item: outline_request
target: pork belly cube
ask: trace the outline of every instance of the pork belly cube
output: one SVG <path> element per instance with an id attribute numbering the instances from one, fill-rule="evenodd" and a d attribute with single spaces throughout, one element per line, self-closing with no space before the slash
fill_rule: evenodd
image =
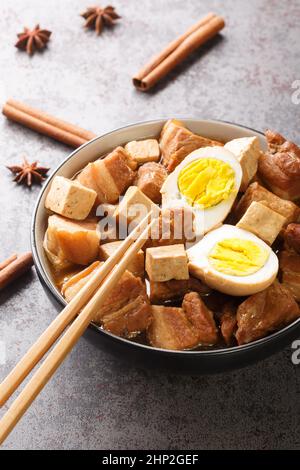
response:
<path id="1" fill-rule="evenodd" d="M 258 166 L 259 175 L 270 189 L 274 193 L 283 199 L 296 200 L 300 198 L 300 147 L 294 143 L 289 141 L 279 134 L 269 130 L 265 133 L 269 148 L 268 152 L 262 153 L 259 159 Z"/>
<path id="2" fill-rule="evenodd" d="M 284 238 L 285 245 L 287 248 L 295 250 L 299 255 L 300 253 L 300 224 L 292 223 L 285 228 L 283 236 Z"/>
<path id="3" fill-rule="evenodd" d="M 158 206 L 151 201 L 140 189 L 135 186 L 129 187 L 114 214 L 114 215 L 118 220 L 120 224 L 123 228 L 129 225 L 131 230 L 149 213 L 153 211 L 154 216 L 157 216 L 160 210 Z"/>
<path id="4" fill-rule="evenodd" d="M 145 284 L 138 278 L 128 271 L 125 272 L 100 309 L 94 319 L 94 322 L 104 327 L 105 330 L 122 337 L 131 338 L 148 328 L 152 319 L 150 307 L 146 292 Z M 94 273 L 95 269 L 102 263 L 98 261 L 74 276 L 67 281 L 62 288 L 62 292 L 68 302 L 76 295 L 89 280 Z"/>
<path id="5" fill-rule="evenodd" d="M 135 171 L 131 168 L 135 165 L 132 162 L 131 158 L 122 147 L 117 147 L 116 149 L 104 158 L 88 164 L 78 176 L 77 179 L 83 185 L 97 192 L 97 204 L 105 202 L 110 203 L 116 203 L 121 195 L 123 194 L 133 181 L 135 177 Z"/>
<path id="6" fill-rule="evenodd" d="M 188 320 L 184 311 L 182 308 L 159 306 L 151 306 L 152 321 L 147 331 L 147 337 L 151 345 L 158 348 L 172 350 L 188 350 L 197 347 L 199 343 L 198 339 L 198 335 L 193 326 Z"/>
<path id="7" fill-rule="evenodd" d="M 151 281 L 161 282 L 173 279 L 182 280 L 189 279 L 188 261 L 186 253 L 183 245 L 177 245 L 149 248 L 146 251 L 146 261 L 145 265 L 146 271 Z"/>
<path id="8" fill-rule="evenodd" d="M 146 242 L 143 248 L 145 250 L 151 247 L 167 246 L 177 244 L 183 244 L 195 242 L 194 221 L 194 214 L 190 209 L 181 207 L 175 207 L 171 209 L 162 209 L 156 225 L 151 231 L 150 238 Z"/>
<path id="9" fill-rule="evenodd" d="M 61 290 L 62 295 L 64 296 L 67 302 L 70 302 L 86 284 L 92 276 L 97 268 L 102 264 L 104 264 L 99 261 L 95 261 L 91 265 L 72 276 L 66 281 L 63 284 Z"/>
<path id="10" fill-rule="evenodd" d="M 159 306 L 151 306 L 153 320 L 147 332 L 148 340 L 152 346 L 165 349 L 178 350 L 192 349 L 201 344 L 206 345 L 215 344 L 218 340 L 217 328 L 213 317 L 213 313 L 207 308 L 197 293 L 191 292 L 185 296 L 182 308 Z"/>
<path id="11" fill-rule="evenodd" d="M 191 277 L 186 280 L 173 280 L 161 282 L 150 281 L 150 302 L 155 304 L 156 303 L 162 303 L 168 301 L 177 301 L 183 299 L 184 295 L 192 291 L 199 293 L 199 295 L 206 295 L 210 293 L 211 289 L 196 278 Z"/>
<path id="12" fill-rule="evenodd" d="M 132 141 L 126 144 L 125 149 L 132 158 L 135 161 L 139 164 L 150 162 L 158 162 L 160 155 L 160 150 L 158 142 L 156 139 L 146 139 L 148 140 L 136 141 Z"/>
<path id="13" fill-rule="evenodd" d="M 127 270 L 123 275 L 115 288 L 111 292 L 103 305 L 100 309 L 94 320 L 97 323 L 102 324 L 105 329 L 119 336 L 131 338 L 146 330 L 150 324 L 152 319 L 151 311 L 145 285 L 141 278 L 135 276 Z"/>
<path id="14" fill-rule="evenodd" d="M 191 293 L 186 294 L 182 303 L 182 307 L 186 314 L 188 320 L 189 320 L 196 330 L 198 335 L 198 340 L 201 344 L 212 345 L 217 343 L 218 339 L 218 332 L 212 311 L 208 308 L 200 297 L 198 293 L 194 292 L 189 292 Z"/>
<path id="15" fill-rule="evenodd" d="M 68 261 L 75 264 L 86 265 L 97 259 L 99 249 L 100 235 L 97 230 L 97 222 L 93 219 L 80 222 L 78 221 L 75 222 L 57 215 L 53 215 L 48 218 L 47 241 L 47 246 L 49 251 L 60 259 Z"/>
<path id="16" fill-rule="evenodd" d="M 161 194 L 160 190 L 168 174 L 164 166 L 158 163 L 152 163 L 147 163 L 141 166 L 138 170 L 136 179 L 134 183 L 147 197 L 157 204 L 161 204 Z"/>
<path id="17" fill-rule="evenodd" d="M 253 233 L 270 245 L 273 243 L 286 222 L 286 218 L 264 205 L 259 202 L 253 201 L 244 215 L 241 219 L 236 226 L 242 229 L 247 230 Z"/>
<path id="18" fill-rule="evenodd" d="M 168 121 L 167 121 L 162 130 L 160 138 L 160 147 L 162 154 L 162 164 L 167 168 L 168 172 L 172 172 L 183 160 L 188 155 L 193 151 L 201 147 L 214 146 L 222 146 L 223 144 L 219 142 L 197 135 L 193 133 L 183 125 L 183 123 L 177 120 L 173 119 Z"/>
<path id="19" fill-rule="evenodd" d="M 250 184 L 245 193 L 239 202 L 234 210 L 234 214 L 237 219 L 241 218 L 249 207 L 253 201 L 258 202 L 266 206 L 286 218 L 286 224 L 293 222 L 297 222 L 300 218 L 300 208 L 295 204 L 293 202 L 282 199 L 266 189 L 258 183 L 254 182 L 255 183 Z"/>
<path id="20" fill-rule="evenodd" d="M 300 255 L 294 252 L 285 250 L 279 253 L 279 260 L 282 277 L 281 278 L 283 285 L 289 289 L 296 301 L 300 301 Z"/>
<path id="21" fill-rule="evenodd" d="M 56 213 L 71 219 L 80 220 L 84 220 L 89 214 L 95 202 L 97 195 L 95 191 L 84 186 L 77 181 L 68 179 L 61 176 L 56 176 L 53 180 L 48 194 L 46 198 L 45 205 L 46 208 Z"/>
<path id="22" fill-rule="evenodd" d="M 236 333 L 236 337 L 239 345 L 249 343 L 265 336 L 289 324 L 295 320 L 300 316 L 299 306 L 294 299 L 289 289 L 276 280 L 272 285 L 265 290 L 249 297 L 238 307 L 237 314 L 237 318 L 238 328 Z"/>
<path id="23" fill-rule="evenodd" d="M 144 265 L 145 263 L 145 258 L 143 250 L 139 250 L 139 251 L 134 257 L 127 269 L 135 275 L 135 276 L 143 278 L 145 273 Z M 99 251 L 99 258 L 103 261 L 107 260 L 110 256 L 114 254 L 117 249 L 119 248 L 123 241 L 114 241 L 100 246 Z"/>
<path id="24" fill-rule="evenodd" d="M 237 308 L 235 304 L 231 302 L 227 302 L 222 309 L 222 312 L 220 318 L 220 325 L 221 333 L 225 342 L 228 347 L 234 344 L 235 338 L 235 333 L 237 329 Z"/>
<path id="25" fill-rule="evenodd" d="M 245 192 L 250 182 L 256 174 L 258 166 L 258 160 L 260 156 L 261 149 L 258 137 L 244 137 L 235 139 L 225 144 L 225 148 L 234 154 L 238 160 L 241 166 L 242 170 L 242 179 L 240 189 L 241 192 Z"/>
<path id="26" fill-rule="evenodd" d="M 48 247 L 48 231 L 47 229 L 43 242 L 43 247 L 48 260 L 50 263 L 52 268 L 56 274 L 59 274 L 63 272 L 67 271 L 71 268 L 73 264 L 69 261 L 65 259 L 59 257 L 51 252 Z"/>

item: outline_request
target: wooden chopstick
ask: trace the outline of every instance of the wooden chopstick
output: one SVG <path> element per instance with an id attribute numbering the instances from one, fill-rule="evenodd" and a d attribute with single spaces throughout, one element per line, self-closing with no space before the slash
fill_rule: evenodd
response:
<path id="1" fill-rule="evenodd" d="M 4 405 L 9 398 L 59 337 L 65 329 L 91 297 L 95 290 L 99 288 L 100 284 L 114 266 L 120 259 L 137 237 L 139 231 L 147 225 L 149 215 L 147 215 L 122 243 L 112 256 L 101 266 L 96 269 L 94 274 L 86 284 L 54 320 L 37 340 L 9 374 L 0 385 L 0 407 Z"/>
<path id="2" fill-rule="evenodd" d="M 3 417 L 0 422 L 0 443 L 1 445 L 37 396 L 49 380 L 86 329 L 93 318 L 119 280 L 137 252 L 141 249 L 148 237 L 150 231 L 157 219 L 153 219 L 147 226 L 129 248 L 123 257 L 107 276 L 99 289 L 95 293 L 49 354 L 41 366 L 34 374 L 23 390 L 16 399 Z"/>

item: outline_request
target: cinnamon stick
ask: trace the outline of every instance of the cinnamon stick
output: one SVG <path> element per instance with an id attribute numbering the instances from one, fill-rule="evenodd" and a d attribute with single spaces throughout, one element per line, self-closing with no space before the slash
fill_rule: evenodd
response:
<path id="1" fill-rule="evenodd" d="M 33 258 L 31 252 L 27 252 L 20 255 L 13 261 L 8 264 L 7 266 L 0 270 L 0 290 L 2 290 L 13 281 L 30 269 L 33 264 Z"/>
<path id="2" fill-rule="evenodd" d="M 17 254 L 15 253 L 13 254 L 5 260 L 2 262 L 0 262 L 0 270 L 4 269 L 6 267 L 12 262 L 17 259 Z"/>
<path id="3" fill-rule="evenodd" d="M 161 79 L 166 76 L 169 72 L 186 58 L 199 47 L 213 37 L 224 28 L 225 23 L 223 18 L 212 13 L 211 12 L 191 27 L 182 35 L 173 41 L 162 51 L 151 59 L 149 63 L 140 70 L 133 78 L 133 83 L 136 88 L 142 91 L 147 91 L 157 83 Z"/>
<path id="4" fill-rule="evenodd" d="M 75 125 L 71 124 L 45 113 L 42 111 L 31 107 L 23 103 L 10 99 L 5 104 L 2 110 L 3 114 L 9 119 L 30 128 L 31 129 L 42 134 L 64 143 L 72 147 L 76 148 L 94 138 L 96 135 Z"/>

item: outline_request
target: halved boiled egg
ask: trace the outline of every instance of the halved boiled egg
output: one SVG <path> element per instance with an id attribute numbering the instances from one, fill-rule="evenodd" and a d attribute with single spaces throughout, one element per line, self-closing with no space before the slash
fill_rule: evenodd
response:
<path id="1" fill-rule="evenodd" d="M 235 156 L 229 151 L 222 147 L 205 147 L 194 151 L 185 158 L 167 178 L 163 185 L 161 190 L 162 196 L 162 208 L 183 207 L 191 208 L 194 214 L 194 228 L 197 235 L 204 234 L 221 223 L 229 213 L 238 192 L 241 183 L 242 175 L 242 170 L 240 165 Z"/>
<path id="2" fill-rule="evenodd" d="M 275 280 L 278 270 L 278 258 L 269 246 L 263 241 L 255 235 L 247 231 L 234 226 L 226 224 L 204 235 L 203 239 L 187 250 L 190 273 L 199 278 L 210 287 L 224 293 L 236 296 L 242 296 L 254 294 L 265 289 Z"/>

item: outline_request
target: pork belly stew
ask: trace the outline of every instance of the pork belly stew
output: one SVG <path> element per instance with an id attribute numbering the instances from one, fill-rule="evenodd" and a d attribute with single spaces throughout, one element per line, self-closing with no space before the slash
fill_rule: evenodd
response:
<path id="1" fill-rule="evenodd" d="M 138 252 L 94 319 L 92 323 L 115 335 L 154 347 L 169 350 L 193 350 L 224 348 L 243 345 L 272 334 L 299 318 L 300 284 L 300 148 L 277 133 L 270 131 L 265 132 L 269 150 L 262 151 L 258 137 L 243 137 L 224 143 L 194 134 L 177 120 L 168 120 L 157 139 L 127 142 L 82 168 L 81 172 L 70 179 L 60 176 L 54 176 L 44 204 L 49 214 L 44 246 L 56 286 L 68 303 L 88 281 L 96 269 L 116 251 L 122 241 L 150 211 L 156 220 L 153 229 L 142 250 Z"/>

